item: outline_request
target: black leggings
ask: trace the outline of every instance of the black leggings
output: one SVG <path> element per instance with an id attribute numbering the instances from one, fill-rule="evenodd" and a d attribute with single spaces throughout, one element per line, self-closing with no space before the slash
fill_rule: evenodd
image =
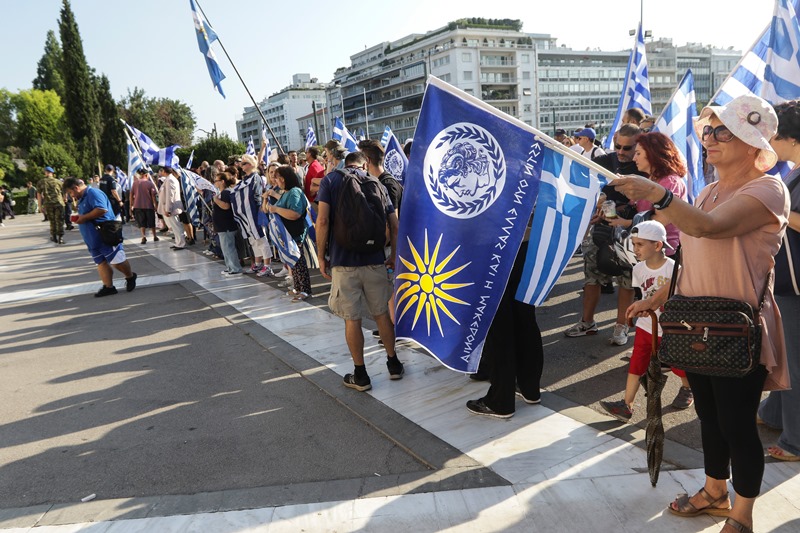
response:
<path id="1" fill-rule="evenodd" d="M 765 366 L 759 366 L 756 371 L 742 378 L 731 378 L 713 377 L 687 372 L 687 377 L 694 395 L 696 411 L 701 422 L 701 432 L 706 475 L 716 480 L 728 480 L 731 468 L 733 473 L 732 483 L 737 495 L 753 499 L 759 495 L 764 471 L 764 455 L 756 424 L 756 416 L 767 372 Z"/>
<path id="2" fill-rule="evenodd" d="M 311 287 L 309 270 L 307 264 L 304 254 L 301 251 L 301 255 L 296 263 L 294 268 L 291 269 L 292 273 L 294 288 L 297 292 L 303 292 L 311 296 Z"/>

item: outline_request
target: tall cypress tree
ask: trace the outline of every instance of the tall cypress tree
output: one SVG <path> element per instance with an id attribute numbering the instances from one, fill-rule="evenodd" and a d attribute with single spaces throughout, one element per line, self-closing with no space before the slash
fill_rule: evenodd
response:
<path id="1" fill-rule="evenodd" d="M 67 122 L 78 149 L 78 161 L 85 173 L 91 174 L 99 161 L 99 123 L 96 96 L 89 68 L 84 53 L 81 39 L 76 21 L 68 0 L 63 0 L 59 24 L 60 34 L 63 50 L 62 73 L 65 87 L 64 100 Z"/>
<path id="2" fill-rule="evenodd" d="M 95 89 L 97 96 L 101 130 L 100 139 L 100 155 L 103 163 L 117 165 L 124 168 L 127 162 L 125 149 L 126 141 L 116 102 L 113 99 L 108 78 L 104 74 L 99 77 L 95 77 Z"/>
<path id="3" fill-rule="evenodd" d="M 37 75 L 33 82 L 33 88 L 41 90 L 52 90 L 56 92 L 61 99 L 63 104 L 65 94 L 65 90 L 62 74 L 62 51 L 59 43 L 53 30 L 49 30 L 47 36 L 44 49 L 44 53 L 37 65 Z"/>

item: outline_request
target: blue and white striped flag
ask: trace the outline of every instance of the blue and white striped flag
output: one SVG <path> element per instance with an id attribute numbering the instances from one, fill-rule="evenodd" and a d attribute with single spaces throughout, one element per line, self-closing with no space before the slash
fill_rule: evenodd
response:
<path id="1" fill-rule="evenodd" d="M 313 127 L 309 123 L 306 134 L 305 148 L 307 149 L 317 144 L 317 141 Z"/>
<path id="2" fill-rule="evenodd" d="M 245 154 L 251 155 L 255 155 L 256 154 L 254 146 L 254 143 L 251 135 L 245 151 Z"/>
<path id="3" fill-rule="evenodd" d="M 271 147 L 269 139 L 267 133 L 267 129 L 266 125 L 262 125 L 262 136 L 261 140 L 262 144 L 262 147 L 266 146 L 266 149 L 264 149 L 262 158 L 265 164 L 269 164 L 269 159 L 271 152 Z"/>
<path id="4" fill-rule="evenodd" d="M 187 162 L 186 167 L 187 169 L 191 169 L 192 167 L 193 160 L 194 154 L 194 150 L 192 150 L 192 151 Z"/>
<path id="5" fill-rule="evenodd" d="M 667 135 L 674 143 L 683 156 L 687 166 L 688 173 L 685 178 L 687 182 L 687 194 L 689 201 L 693 202 L 705 185 L 702 163 L 702 150 L 701 143 L 694 128 L 694 121 L 697 116 L 696 102 L 692 72 L 689 68 L 659 117 L 655 123 L 654 130 Z"/>
<path id="6" fill-rule="evenodd" d="M 800 98 L 800 24 L 796 13 L 800 10 L 800 0 L 796 0 L 793 4 L 786 0 L 777 0 L 772 21 L 749 51 L 745 54 L 729 76 L 722 84 L 712 99 L 715 104 L 724 105 L 740 95 L 753 94 L 763 98 L 774 105 L 793 99 Z"/>
<path id="7" fill-rule="evenodd" d="M 213 193 L 217 193 L 217 189 L 206 179 L 194 172 L 188 169 L 183 169 L 186 173 L 192 180 L 193 185 L 198 191 L 207 190 Z"/>
<path id="8" fill-rule="evenodd" d="M 269 214 L 269 233 L 271 242 L 276 246 L 282 263 L 286 264 L 289 268 L 293 268 L 301 255 L 300 249 L 286 228 L 280 216 L 276 214 Z"/>
<path id="9" fill-rule="evenodd" d="M 138 170 L 144 166 L 142 160 L 134 146 L 130 138 L 128 138 L 127 143 L 128 167 L 128 172 L 127 179 L 129 184 L 133 183 L 134 176 Z"/>
<path id="10" fill-rule="evenodd" d="M 614 122 L 605 144 L 605 149 L 610 150 L 613 144 L 613 137 L 621 125 L 623 116 L 626 110 L 633 108 L 641 109 L 646 114 L 652 114 L 651 96 L 649 86 L 646 51 L 640 22 L 637 31 L 635 45 L 631 52 L 628 63 L 623 88 Z"/>
<path id="11" fill-rule="evenodd" d="M 515 297 L 520 301 L 537 306 L 543 303 L 581 242 L 596 208 L 598 195 L 606 180 L 587 167 L 552 150 L 544 148 L 542 156 L 539 190 L 522 279 Z"/>
<path id="12" fill-rule="evenodd" d="M 394 134 L 390 132 L 389 139 L 385 148 L 384 164 L 385 170 L 391 174 L 399 183 L 404 184 L 408 165 L 408 160 L 404 152 L 402 147 Z"/>
<path id="13" fill-rule="evenodd" d="M 429 77 L 415 134 L 415 144 L 406 181 L 398 240 L 394 299 L 397 337 L 414 340 L 448 367 L 461 372 L 477 371 L 485 339 L 504 292 L 536 198 L 543 146 L 537 142 L 532 128 L 434 77 Z"/>
<path id="14" fill-rule="evenodd" d="M 387 125 L 382 135 L 380 142 L 385 149 L 389 141 L 389 137 L 393 134 L 391 128 Z"/>
<path id="15" fill-rule="evenodd" d="M 175 145 L 162 149 L 157 146 L 147 135 L 123 121 L 133 135 L 139 145 L 144 163 L 148 165 L 153 165 L 166 166 L 174 168 L 179 167 L 179 159 L 175 152 L 181 146 Z"/>
<path id="16" fill-rule="evenodd" d="M 193 183 L 193 180 L 185 169 L 178 167 L 180 175 L 179 182 L 184 194 L 185 210 L 192 224 L 196 227 L 200 227 L 200 222 L 198 210 L 198 204 L 202 201 L 198 196 L 197 190 Z"/>
<path id="17" fill-rule="evenodd" d="M 119 167 L 115 167 L 116 173 L 116 178 L 120 185 L 121 190 L 126 191 L 130 190 L 132 184 L 128 180 L 128 176 Z"/>
<path id="18" fill-rule="evenodd" d="M 358 131 L 357 139 L 358 141 L 362 141 L 366 139 L 366 137 L 363 128 L 359 128 L 359 133 Z"/>
<path id="19" fill-rule="evenodd" d="M 198 45 L 201 52 L 204 56 L 211 79 L 215 89 L 225 98 L 221 83 L 225 76 L 220 69 L 211 45 L 214 41 L 218 40 L 218 36 L 205 19 L 202 14 L 197 11 L 194 0 L 190 0 L 190 4 L 192 12 Z"/>
<path id="20" fill-rule="evenodd" d="M 341 142 L 348 151 L 352 152 L 357 151 L 358 147 L 357 146 L 358 142 L 355 138 L 344 125 L 339 117 L 335 118 L 335 124 L 333 130 L 332 138 Z"/>

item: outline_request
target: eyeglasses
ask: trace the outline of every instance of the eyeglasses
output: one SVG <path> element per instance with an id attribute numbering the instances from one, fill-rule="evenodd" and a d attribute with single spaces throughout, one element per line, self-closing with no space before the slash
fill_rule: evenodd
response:
<path id="1" fill-rule="evenodd" d="M 702 135 L 702 141 L 705 142 L 707 137 L 713 134 L 714 139 L 718 142 L 725 143 L 732 141 L 734 137 L 734 135 L 726 126 L 722 125 L 718 126 L 715 128 L 709 125 L 703 126 Z"/>
<path id="2" fill-rule="evenodd" d="M 635 145 L 629 145 L 625 146 L 618 144 L 614 144 L 615 149 L 619 151 L 629 151 L 633 149 Z"/>

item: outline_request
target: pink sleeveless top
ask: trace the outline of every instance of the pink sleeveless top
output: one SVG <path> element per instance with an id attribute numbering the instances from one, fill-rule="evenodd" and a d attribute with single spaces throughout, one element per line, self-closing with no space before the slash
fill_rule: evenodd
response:
<path id="1" fill-rule="evenodd" d="M 682 267 L 675 293 L 687 296 L 715 296 L 743 300 L 757 308 L 767 277 L 774 267 L 774 257 L 778 251 L 787 225 L 790 208 L 790 197 L 780 178 L 768 175 L 753 180 L 734 192 L 731 198 L 740 195 L 748 195 L 762 203 L 775 216 L 771 222 L 749 233 L 724 239 L 696 238 L 681 232 L 680 239 L 683 251 Z M 790 386 L 787 365 L 787 358 L 781 316 L 773 295 L 774 278 L 768 288 L 761 316 L 762 332 L 761 362 L 769 373 L 763 390 L 777 390 L 786 389 Z M 697 198 L 696 205 L 706 212 L 711 212 L 727 200 L 721 199 L 714 203 L 712 199 L 718 186 L 707 186 Z"/>

